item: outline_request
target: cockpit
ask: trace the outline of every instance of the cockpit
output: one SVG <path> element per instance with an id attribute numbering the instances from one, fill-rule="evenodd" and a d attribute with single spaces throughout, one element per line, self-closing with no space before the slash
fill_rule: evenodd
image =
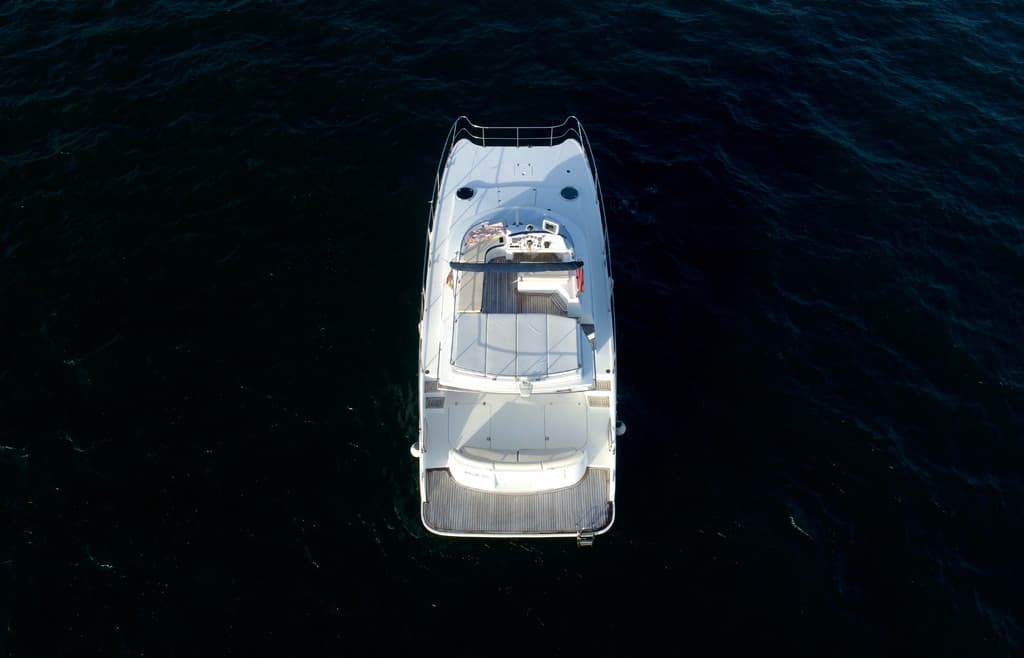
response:
<path id="1" fill-rule="evenodd" d="M 580 310 L 580 294 L 584 290 L 582 262 L 577 261 L 571 238 L 554 219 L 541 216 L 534 222 L 517 217 L 511 222 L 501 217 L 489 218 L 477 223 L 466 232 L 461 245 L 460 256 L 452 265 L 448 283 L 454 287 L 457 312 L 508 313 L 541 313 L 578 318 Z"/>
<path id="2" fill-rule="evenodd" d="M 529 391 L 532 383 L 544 381 L 572 387 L 592 378 L 592 356 L 584 359 L 583 346 L 590 346 L 580 327 L 584 287 L 583 262 L 578 259 L 571 236 L 555 218 L 541 214 L 525 215 L 528 210 L 523 209 L 509 216 L 493 216 L 477 222 L 464 234 L 458 259 L 451 262 L 447 283 L 454 290 L 455 310 L 451 364 L 456 372 L 486 377 L 494 381 L 507 380 Z"/>

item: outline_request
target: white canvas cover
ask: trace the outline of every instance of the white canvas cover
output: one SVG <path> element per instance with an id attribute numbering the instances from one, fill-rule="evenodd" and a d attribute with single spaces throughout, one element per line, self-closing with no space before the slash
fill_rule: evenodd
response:
<path id="1" fill-rule="evenodd" d="M 457 317 L 453 361 L 457 369 L 492 376 L 520 376 L 535 380 L 556 374 L 574 371 L 579 368 L 579 331 L 576 319 L 557 315 L 537 314 L 462 313 Z"/>

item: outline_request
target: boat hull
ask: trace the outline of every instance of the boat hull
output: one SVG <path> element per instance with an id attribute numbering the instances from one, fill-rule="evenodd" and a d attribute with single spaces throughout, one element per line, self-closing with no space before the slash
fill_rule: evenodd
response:
<path id="1" fill-rule="evenodd" d="M 425 254 L 419 364 L 419 438 L 412 451 L 419 462 L 422 524 L 434 534 L 458 537 L 592 537 L 607 531 L 615 519 L 616 383 L 614 313 L 607 230 L 596 168 L 583 127 L 573 117 L 559 126 L 543 128 L 483 128 L 460 117 L 449 132 L 435 182 Z"/>

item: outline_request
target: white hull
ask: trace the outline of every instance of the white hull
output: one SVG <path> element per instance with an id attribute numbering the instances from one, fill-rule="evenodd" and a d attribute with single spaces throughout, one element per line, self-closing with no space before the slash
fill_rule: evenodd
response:
<path id="1" fill-rule="evenodd" d="M 432 203 L 425 259 L 419 359 L 419 439 L 412 452 L 419 460 L 422 520 L 426 528 L 437 534 L 462 537 L 576 537 L 585 542 L 609 529 L 614 520 L 616 415 L 615 331 L 607 234 L 599 185 L 585 133 L 575 117 L 551 128 L 483 128 L 461 118 L 454 124 L 445 145 Z"/>

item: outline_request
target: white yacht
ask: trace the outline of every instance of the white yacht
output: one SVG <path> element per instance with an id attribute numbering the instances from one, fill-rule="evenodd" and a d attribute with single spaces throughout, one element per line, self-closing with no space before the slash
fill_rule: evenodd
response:
<path id="1" fill-rule="evenodd" d="M 616 360 L 612 286 L 607 230 L 599 181 L 587 135 L 575 116 L 552 127 L 483 127 L 461 116 L 452 126 L 444 146 L 431 203 L 425 256 L 419 353 L 419 437 L 410 450 L 419 462 L 422 522 L 430 532 L 455 537 L 575 537 L 584 546 L 609 529 L 615 519 L 616 439 L 625 429 L 616 416 Z"/>

